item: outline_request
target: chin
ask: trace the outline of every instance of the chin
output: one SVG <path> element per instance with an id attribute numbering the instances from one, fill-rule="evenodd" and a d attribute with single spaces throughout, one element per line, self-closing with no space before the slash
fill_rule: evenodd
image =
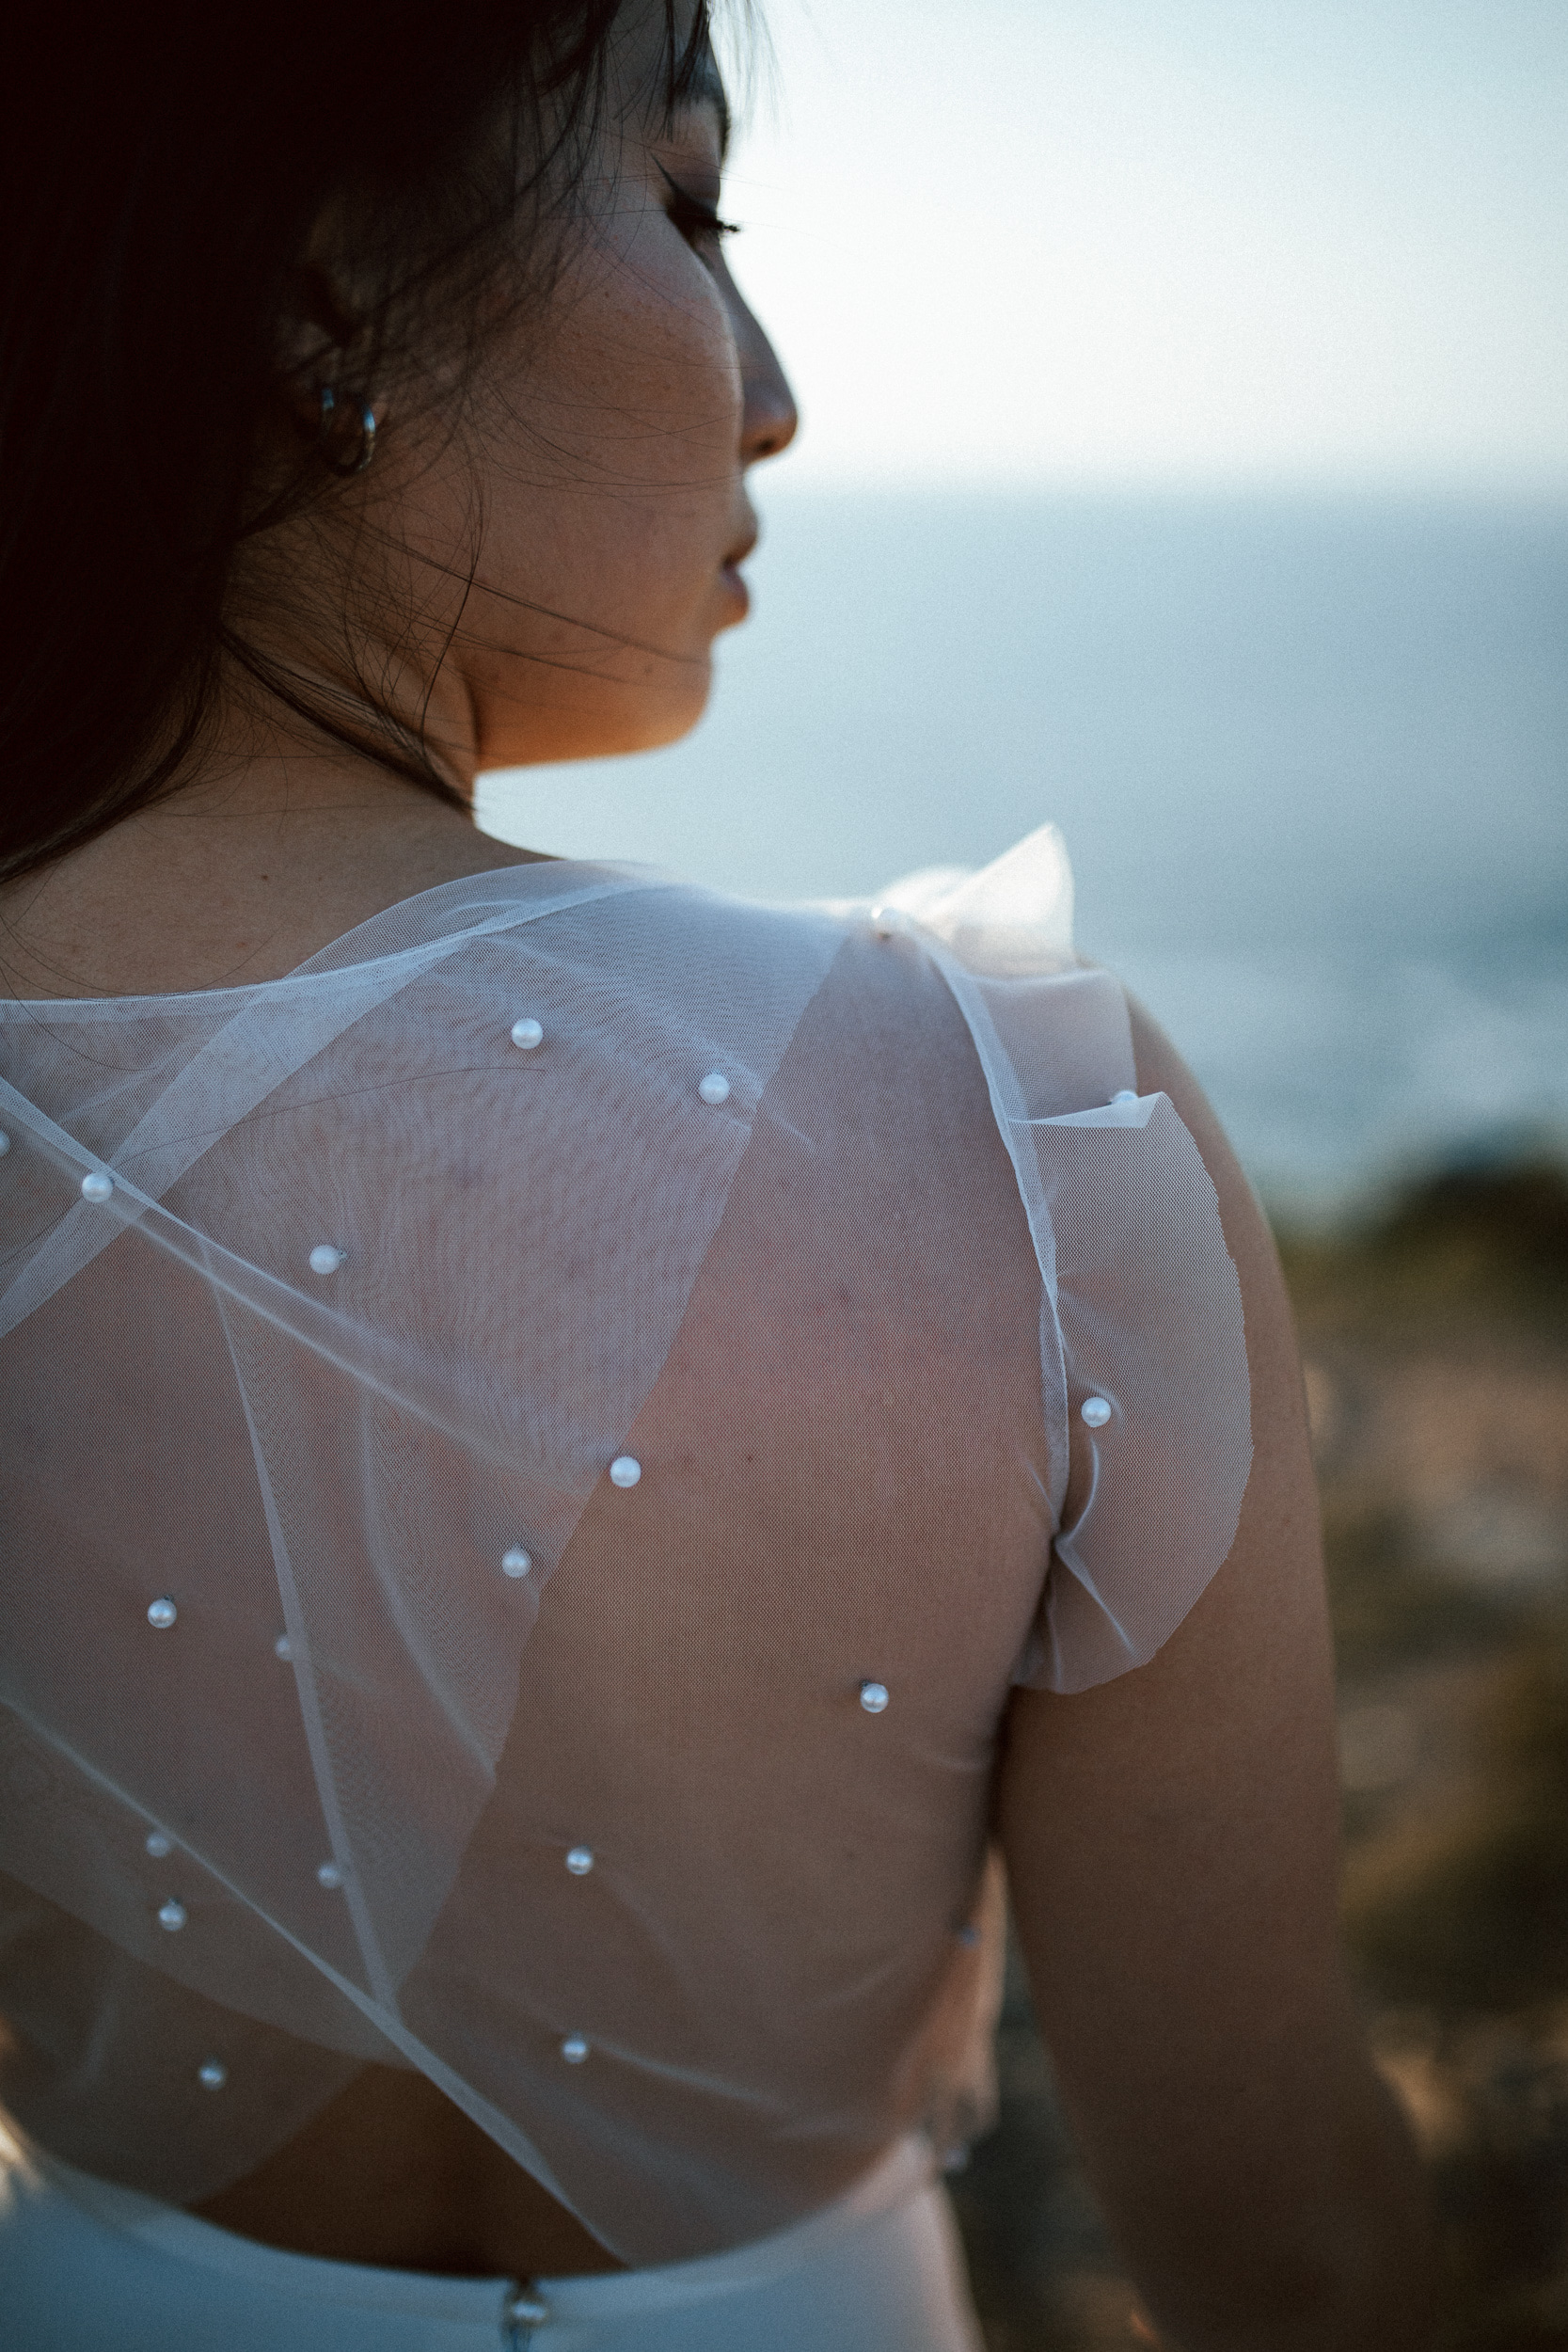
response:
<path id="1" fill-rule="evenodd" d="M 708 652 L 680 666 L 674 676 L 612 683 L 605 680 L 591 703 L 577 702 L 566 707 L 517 708 L 504 731 L 486 740 L 478 766 L 483 770 L 561 763 L 629 755 L 671 745 L 690 732 L 706 710 L 712 685 L 712 654 Z"/>
<path id="2" fill-rule="evenodd" d="M 638 741 L 626 747 L 629 750 L 651 750 L 675 742 L 692 731 L 704 715 L 711 696 L 711 666 L 709 666 L 700 693 L 686 697 L 678 707 L 668 707 L 651 722 Z"/>
<path id="3" fill-rule="evenodd" d="M 696 726 L 707 707 L 712 689 L 712 657 L 706 656 L 683 673 L 677 689 L 626 694 L 624 701 L 594 715 L 584 727 L 582 748 L 565 755 L 577 757 L 616 756 L 661 748 L 681 739 Z"/>

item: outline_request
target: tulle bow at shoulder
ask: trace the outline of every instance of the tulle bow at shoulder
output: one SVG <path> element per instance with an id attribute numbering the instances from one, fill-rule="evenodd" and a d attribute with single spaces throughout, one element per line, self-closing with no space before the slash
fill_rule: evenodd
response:
<path id="1" fill-rule="evenodd" d="M 1043 1280 L 1042 1376 L 1056 1534 L 1036 1645 L 1021 1665 L 1020 1678 L 1063 1692 L 1082 1691 L 1148 1661 L 1182 1620 L 1230 1550 L 1251 1465 L 1250 1391 L 1239 1279 L 1227 1249 L 1214 1186 L 1195 1140 L 1164 1092 L 1140 1093 L 1125 994 L 1110 973 L 1083 964 L 1072 950 L 1072 874 L 1059 832 L 1045 825 L 982 870 L 927 869 L 892 886 L 874 906 L 871 921 L 886 936 L 905 930 L 938 960 L 968 1024 L 1018 1180 Z M 1073 1422 L 1093 1452 L 1088 1499 L 1064 1522 Z"/>

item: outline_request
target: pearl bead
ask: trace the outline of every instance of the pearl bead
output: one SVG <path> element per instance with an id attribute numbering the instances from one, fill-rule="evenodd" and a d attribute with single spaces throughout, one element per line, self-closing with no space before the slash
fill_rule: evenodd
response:
<path id="1" fill-rule="evenodd" d="M 574 2065 L 581 2064 L 589 2056 L 589 2043 L 581 2035 L 574 2034 L 565 2038 L 561 2044 L 561 2054 L 565 2062 Z"/>
<path id="2" fill-rule="evenodd" d="M 102 1203 L 107 1201 L 113 1194 L 114 1184 L 112 1177 L 105 1171 L 93 1171 L 82 1179 L 80 1189 L 83 1197 L 91 1203 Z"/>
<path id="3" fill-rule="evenodd" d="M 543 1026 L 537 1019 L 530 1017 L 519 1019 L 511 1028 L 511 1038 L 514 1045 L 525 1051 L 534 1049 L 542 1043 L 544 1036 Z"/>
<path id="4" fill-rule="evenodd" d="M 880 940 L 888 940 L 894 935 L 896 926 L 893 911 L 882 907 L 876 907 L 871 912 L 871 923 L 875 935 Z"/>
<path id="5" fill-rule="evenodd" d="M 584 1846 L 575 1846 L 566 1852 L 565 1867 L 572 1875 L 579 1877 L 587 1875 L 594 1868 L 594 1857 L 592 1851 Z"/>
<path id="6" fill-rule="evenodd" d="M 204 2089 L 214 2090 L 222 2089 L 228 2081 L 228 2070 L 222 2062 L 215 2060 L 207 2060 L 198 2069 L 198 2080 Z"/>
<path id="7" fill-rule="evenodd" d="M 1091 1428 L 1102 1428 L 1112 1418 L 1112 1406 L 1103 1396 L 1092 1395 L 1085 1399 L 1080 1409 L 1082 1422 Z"/>
<path id="8" fill-rule="evenodd" d="M 160 1860 L 167 1857 L 172 1850 L 172 1840 L 162 1832 L 152 1831 L 146 1837 L 145 1850 L 151 1858 Z"/>
<path id="9" fill-rule="evenodd" d="M 1111 1099 L 1112 1106 L 1135 1105 L 1140 1099 L 1135 1089 L 1124 1089 L 1116 1092 Z"/>
<path id="10" fill-rule="evenodd" d="M 890 1702 L 890 1694 L 886 1685 L 875 1680 L 863 1680 L 859 1686 L 859 1700 L 863 1710 L 872 1715 L 879 1715 L 886 1709 Z"/>
<path id="11" fill-rule="evenodd" d="M 523 1548 L 515 1546 L 509 1549 L 502 1556 L 500 1565 L 504 1575 L 515 1580 L 525 1578 L 531 1571 L 532 1565 L 531 1555 Z"/>
<path id="12" fill-rule="evenodd" d="M 512 2330 L 526 2328 L 531 2331 L 548 2323 L 551 2316 L 551 2309 L 548 2303 L 531 2287 L 517 2294 L 504 2307 L 504 2318 Z"/>
<path id="13" fill-rule="evenodd" d="M 704 1103 L 711 1106 L 721 1105 L 729 1099 L 731 1091 L 730 1082 L 721 1073 L 715 1071 L 706 1074 L 699 1084 L 698 1092 Z"/>
<path id="14" fill-rule="evenodd" d="M 293 1654 L 291 1638 L 285 1633 L 277 1637 L 274 1645 L 275 1656 L 282 1662 L 292 1662 Z"/>
<path id="15" fill-rule="evenodd" d="M 159 1924 L 168 1932 L 180 1931 L 186 1924 L 187 1915 L 184 1906 L 175 1899 L 171 1899 L 165 1901 L 159 1908 L 156 1915 Z"/>
<path id="16" fill-rule="evenodd" d="M 173 1599 L 166 1596 L 156 1598 L 149 1604 L 146 1613 L 149 1624 L 156 1629 L 166 1629 L 173 1627 L 178 1618 L 178 1609 Z"/>
<path id="17" fill-rule="evenodd" d="M 312 1248 L 309 1256 L 309 1264 L 311 1271 L 320 1277 L 336 1272 L 344 1261 L 345 1254 L 341 1248 L 329 1244 L 321 1244 Z"/>
<path id="18" fill-rule="evenodd" d="M 620 1455 L 610 1463 L 609 1474 L 612 1484 L 621 1489 L 630 1489 L 639 1483 L 641 1475 L 641 1465 L 631 1455 Z"/>
<path id="19" fill-rule="evenodd" d="M 323 1863 L 318 1867 L 316 1874 L 319 1883 L 324 1889 L 334 1890 L 342 1885 L 342 1872 L 336 1863 L 330 1860 Z"/>

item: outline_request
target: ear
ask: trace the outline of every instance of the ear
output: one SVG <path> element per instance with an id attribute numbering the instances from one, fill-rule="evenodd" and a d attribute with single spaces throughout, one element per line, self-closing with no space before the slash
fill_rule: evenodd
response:
<path id="1" fill-rule="evenodd" d="M 334 388 L 341 405 L 355 405 L 363 392 L 356 377 L 365 361 L 363 330 L 327 268 L 308 260 L 293 271 L 277 327 L 274 349 L 278 389 L 292 421 L 305 437 L 315 439 L 323 427 L 323 388 Z"/>

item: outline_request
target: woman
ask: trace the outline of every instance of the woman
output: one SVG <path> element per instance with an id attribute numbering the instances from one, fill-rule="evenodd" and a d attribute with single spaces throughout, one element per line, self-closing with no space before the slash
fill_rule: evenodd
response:
<path id="1" fill-rule="evenodd" d="M 790 392 L 725 268 L 718 199 L 726 119 L 702 14 L 644 0 L 541 0 L 518 9 L 273 12 L 250 48 L 210 12 L 131 11 L 112 28 L 40 9 L 10 100 L 5 437 L 8 604 L 0 1185 L 7 1559 L 0 2095 L 9 2115 L 0 2294 L 27 2346 L 728 2346 L 948 2352 L 976 2341 L 934 2164 L 981 2122 L 998 1931 L 994 1841 L 1081 2147 L 1164 2341 L 1190 2347 L 1403 2346 L 1423 2342 L 1421 2234 L 1407 2144 L 1370 2067 L 1337 1960 L 1329 1667 L 1296 1366 L 1268 1238 L 1213 1121 L 1162 1037 L 1070 951 L 1067 869 L 1048 834 L 974 879 L 927 878 L 870 910 L 746 908 L 650 875 L 501 851 L 470 823 L 479 771 L 666 742 L 700 714 L 715 633 L 744 617 L 749 470 L 793 437 Z"/>

